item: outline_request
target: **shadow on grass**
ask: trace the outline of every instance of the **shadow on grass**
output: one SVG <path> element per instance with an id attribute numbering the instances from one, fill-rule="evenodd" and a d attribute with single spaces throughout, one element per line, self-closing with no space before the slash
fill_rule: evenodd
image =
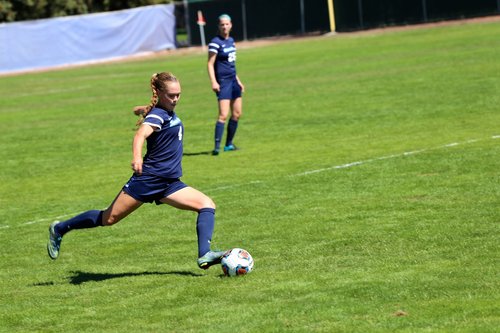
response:
<path id="1" fill-rule="evenodd" d="M 210 155 L 211 153 L 211 151 L 204 151 L 202 152 L 198 152 L 188 153 L 184 152 L 183 155 L 184 156 L 191 156 L 206 155 Z"/>
<path id="2" fill-rule="evenodd" d="M 69 282 L 75 285 L 79 285 L 86 282 L 98 282 L 118 278 L 138 276 L 157 275 L 177 275 L 197 277 L 203 276 L 205 275 L 186 271 L 157 272 L 149 272 L 149 271 L 133 273 L 95 273 L 78 271 L 71 272 L 73 275 L 69 277 Z"/>

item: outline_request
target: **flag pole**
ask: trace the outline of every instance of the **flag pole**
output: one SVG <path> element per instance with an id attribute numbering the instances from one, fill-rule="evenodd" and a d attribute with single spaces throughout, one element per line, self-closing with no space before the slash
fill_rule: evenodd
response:
<path id="1" fill-rule="evenodd" d="M 199 25 L 201 42 L 202 44 L 202 48 L 204 49 L 206 45 L 205 38 L 204 26 L 206 25 L 206 22 L 201 11 L 199 9 L 197 12 L 197 24 Z"/>

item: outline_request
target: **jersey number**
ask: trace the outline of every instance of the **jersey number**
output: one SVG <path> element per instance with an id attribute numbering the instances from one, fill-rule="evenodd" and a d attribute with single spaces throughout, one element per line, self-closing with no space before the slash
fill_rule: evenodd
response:
<path id="1" fill-rule="evenodd" d="M 236 60 L 236 52 L 230 52 L 228 55 L 228 62 L 235 62 Z"/>
<path id="2" fill-rule="evenodd" d="M 179 141 L 182 141 L 183 133 L 182 126 L 180 126 L 179 129 L 178 135 Z"/>

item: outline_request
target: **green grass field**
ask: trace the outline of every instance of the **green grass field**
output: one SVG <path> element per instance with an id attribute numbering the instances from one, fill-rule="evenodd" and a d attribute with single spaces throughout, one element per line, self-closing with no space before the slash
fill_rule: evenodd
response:
<path id="1" fill-rule="evenodd" d="M 291 41 L 263 47 L 238 50 L 238 71 L 247 89 L 244 99 L 244 114 L 235 143 L 243 150 L 210 157 L 217 103 L 206 75 L 206 54 L 172 55 L 151 60 L 109 64 L 0 78 L 0 245 L 0 332 L 500 332 L 499 236 L 500 214 L 500 22 L 436 27 L 376 34 L 351 34 Z M 218 205 L 213 248 L 244 247 L 255 257 L 255 272 L 240 278 L 224 278 L 218 266 L 202 272 L 196 265 L 195 214 L 165 206 L 146 205 L 114 227 L 71 232 L 63 239 L 61 257 L 53 263 L 46 254 L 47 228 L 52 221 L 65 219 L 88 209 L 105 209 L 130 176 L 131 143 L 135 121 L 131 107 L 150 102 L 149 78 L 153 72 L 172 70 L 182 81 L 183 96 L 177 110 L 185 126 L 184 181 L 210 195 Z"/>

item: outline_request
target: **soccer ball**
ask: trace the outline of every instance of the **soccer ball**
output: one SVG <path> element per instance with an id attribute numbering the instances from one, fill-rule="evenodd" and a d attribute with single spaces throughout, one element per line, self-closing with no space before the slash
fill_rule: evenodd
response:
<path id="1" fill-rule="evenodd" d="M 254 261 L 252 257 L 249 252 L 243 249 L 239 248 L 233 248 L 225 253 L 222 257 L 221 264 L 224 275 L 229 276 L 236 276 L 243 275 L 247 274 L 251 272 L 254 266 Z"/>

